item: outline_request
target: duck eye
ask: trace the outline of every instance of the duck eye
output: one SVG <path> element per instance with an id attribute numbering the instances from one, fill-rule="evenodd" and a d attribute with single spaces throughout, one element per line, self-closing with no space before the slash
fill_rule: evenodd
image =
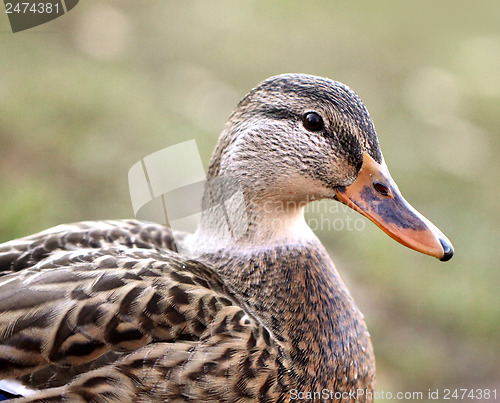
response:
<path id="1" fill-rule="evenodd" d="M 375 182 L 373 185 L 376 191 L 382 195 L 384 196 L 388 196 L 389 194 L 389 188 L 385 185 L 379 182 Z"/>
<path id="2" fill-rule="evenodd" d="M 324 126 L 324 123 L 322 117 L 318 114 L 314 112 L 309 112 L 307 113 L 306 113 L 303 120 L 303 124 L 305 128 L 311 131 L 317 131 L 321 130 Z"/>

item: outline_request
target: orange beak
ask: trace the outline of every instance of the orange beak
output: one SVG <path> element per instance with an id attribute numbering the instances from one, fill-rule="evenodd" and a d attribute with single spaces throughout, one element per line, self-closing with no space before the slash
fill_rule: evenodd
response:
<path id="1" fill-rule="evenodd" d="M 365 152 L 364 155 L 363 164 L 357 178 L 350 186 L 336 188 L 336 196 L 338 200 L 367 217 L 392 238 L 404 245 L 419 252 L 435 257 L 443 261 L 448 261 L 452 257 L 454 252 L 452 244 L 440 230 L 418 212 L 404 199 L 395 183 L 392 179 L 385 163 L 379 164 Z"/>

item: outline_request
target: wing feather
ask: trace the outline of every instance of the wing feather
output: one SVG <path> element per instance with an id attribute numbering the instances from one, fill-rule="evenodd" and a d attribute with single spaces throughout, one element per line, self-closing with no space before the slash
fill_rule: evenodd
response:
<path id="1" fill-rule="evenodd" d="M 262 401 L 274 401 L 286 385 L 287 373 L 283 349 L 237 297 L 226 287 L 217 273 L 207 266 L 174 253 L 175 245 L 170 231 L 162 226 L 131 221 L 109 221 L 96 223 L 90 222 L 62 226 L 19 240 L 0 245 L 0 270 L 4 274 L 0 279 L 0 378 L 16 378 L 24 384 L 40 391 L 20 401 L 86 401 L 93 400 L 107 402 L 183 400 L 190 398 L 200 401 L 244 401 L 262 396 Z"/>

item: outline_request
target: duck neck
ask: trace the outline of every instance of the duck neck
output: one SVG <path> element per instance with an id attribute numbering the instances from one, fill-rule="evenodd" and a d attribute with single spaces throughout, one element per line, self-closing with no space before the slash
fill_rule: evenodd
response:
<path id="1" fill-rule="evenodd" d="M 219 250 L 245 250 L 279 245 L 289 243 L 297 243 L 318 240 L 305 221 L 304 210 L 308 200 L 304 197 L 293 195 L 283 190 L 287 185 L 269 184 L 267 190 L 233 177 L 226 177 L 209 178 L 205 191 L 200 223 L 195 233 L 189 240 L 189 252 L 194 257 L 206 253 L 213 253 Z"/>
<path id="2" fill-rule="evenodd" d="M 291 243 L 264 248 L 225 250 L 212 255 L 206 255 L 202 258 L 213 265 L 254 314 L 285 347 L 290 353 L 291 364 L 294 370 L 296 386 L 303 391 L 314 391 L 323 389 L 340 390 L 338 377 L 342 377 L 350 387 L 364 388 L 373 382 L 374 362 L 371 341 L 362 315 L 355 304 L 330 258 L 318 240 L 302 243 Z"/>

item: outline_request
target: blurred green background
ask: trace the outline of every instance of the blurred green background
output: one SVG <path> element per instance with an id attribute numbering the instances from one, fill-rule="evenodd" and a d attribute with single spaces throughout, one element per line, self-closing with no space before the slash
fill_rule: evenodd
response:
<path id="1" fill-rule="evenodd" d="M 284 72 L 302 72 L 330 77 L 350 85 L 364 100 L 374 119 L 387 164 L 407 199 L 442 230 L 454 243 L 456 255 L 448 264 L 401 247 L 366 220 L 363 231 L 317 229 L 318 235 L 328 248 L 368 323 L 377 357 L 377 389 L 391 392 L 456 388 L 500 388 L 500 207 L 499 160 L 500 144 L 500 1 L 456 2 L 348 1 L 165 1 L 83 1 L 68 14 L 42 26 L 12 35 L 5 13 L 0 15 L 0 242 L 68 221 L 133 217 L 126 176 L 130 165 L 152 152 L 184 140 L 196 139 L 206 166 L 221 128 L 237 102 L 248 90 L 267 77 Z M 354 213 L 332 212 L 331 220 L 365 220 Z M 310 221 L 325 216 L 313 211 L 308 215 Z M 334 211 L 333 202 L 319 206 Z"/>

